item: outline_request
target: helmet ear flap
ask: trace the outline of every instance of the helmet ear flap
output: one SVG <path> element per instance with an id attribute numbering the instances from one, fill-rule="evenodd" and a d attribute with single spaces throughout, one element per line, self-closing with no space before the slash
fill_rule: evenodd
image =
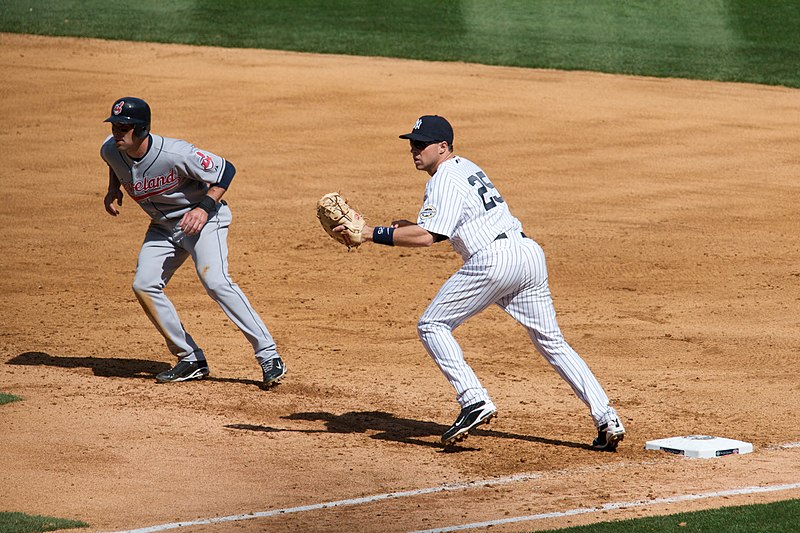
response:
<path id="1" fill-rule="evenodd" d="M 135 137 L 139 139 L 145 139 L 149 134 L 149 125 L 138 125 L 134 127 L 133 133 Z"/>

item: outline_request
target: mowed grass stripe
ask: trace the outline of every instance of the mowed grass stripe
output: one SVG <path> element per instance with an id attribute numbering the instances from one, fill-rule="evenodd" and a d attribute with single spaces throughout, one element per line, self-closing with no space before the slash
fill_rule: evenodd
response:
<path id="1" fill-rule="evenodd" d="M 753 0 L 712 1 L 674 0 L 669 2 L 600 0 L 496 0 L 489 3 L 477 0 L 402 1 L 360 0 L 170 0 L 143 0 L 123 6 L 101 0 L 0 0 L 0 31 L 204 45 L 469 62 L 498 65 L 747 82 L 800 87 L 800 3 L 787 0 L 772 0 L 767 4 Z"/>

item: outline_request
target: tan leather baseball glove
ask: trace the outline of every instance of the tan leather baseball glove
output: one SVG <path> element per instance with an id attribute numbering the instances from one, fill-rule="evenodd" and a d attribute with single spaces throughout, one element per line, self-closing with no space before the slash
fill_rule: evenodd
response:
<path id="1" fill-rule="evenodd" d="M 363 241 L 362 236 L 362 230 L 365 225 L 365 221 L 360 213 L 351 207 L 346 200 L 337 191 L 324 195 L 317 203 L 317 216 L 326 232 L 334 239 L 350 249 L 358 247 Z M 333 229 L 341 225 L 346 228 L 340 232 L 334 232 Z"/>

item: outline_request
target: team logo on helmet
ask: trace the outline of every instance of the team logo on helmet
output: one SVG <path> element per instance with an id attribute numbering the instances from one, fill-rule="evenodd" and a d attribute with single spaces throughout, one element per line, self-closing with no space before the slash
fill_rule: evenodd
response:
<path id="1" fill-rule="evenodd" d="M 113 114 L 115 115 L 119 115 L 122 111 L 125 103 L 124 100 L 120 100 L 113 108 Z"/>
<path id="2" fill-rule="evenodd" d="M 205 154 L 199 151 L 195 151 L 200 160 L 200 164 L 205 171 L 209 171 L 213 169 L 213 162 L 211 156 Z"/>

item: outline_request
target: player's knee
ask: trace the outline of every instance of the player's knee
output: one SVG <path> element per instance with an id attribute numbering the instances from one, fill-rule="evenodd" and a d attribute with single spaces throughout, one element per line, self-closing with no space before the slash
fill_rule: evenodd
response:
<path id="1" fill-rule="evenodd" d="M 429 323 L 424 318 L 420 318 L 417 324 L 417 332 L 420 339 L 424 339 L 425 335 L 429 332 Z"/>
<path id="2" fill-rule="evenodd" d="M 549 354 L 557 353 L 571 349 L 560 332 L 544 335 L 540 334 L 536 336 L 532 336 L 532 340 L 540 347 L 540 349 Z"/>
<path id="3" fill-rule="evenodd" d="M 212 298 L 216 300 L 223 294 L 230 289 L 230 285 L 223 280 L 218 280 L 212 281 L 207 279 L 203 279 L 203 284 L 208 295 Z"/>
<path id="4" fill-rule="evenodd" d="M 132 285 L 132 289 L 135 294 L 140 295 L 159 291 L 163 287 L 161 287 L 160 283 L 155 283 L 150 280 L 143 278 L 139 277 L 135 277 Z"/>
<path id="5" fill-rule="evenodd" d="M 443 329 L 449 329 L 445 323 L 424 316 L 419 319 L 417 326 L 418 337 L 424 341 L 426 337 Z"/>

